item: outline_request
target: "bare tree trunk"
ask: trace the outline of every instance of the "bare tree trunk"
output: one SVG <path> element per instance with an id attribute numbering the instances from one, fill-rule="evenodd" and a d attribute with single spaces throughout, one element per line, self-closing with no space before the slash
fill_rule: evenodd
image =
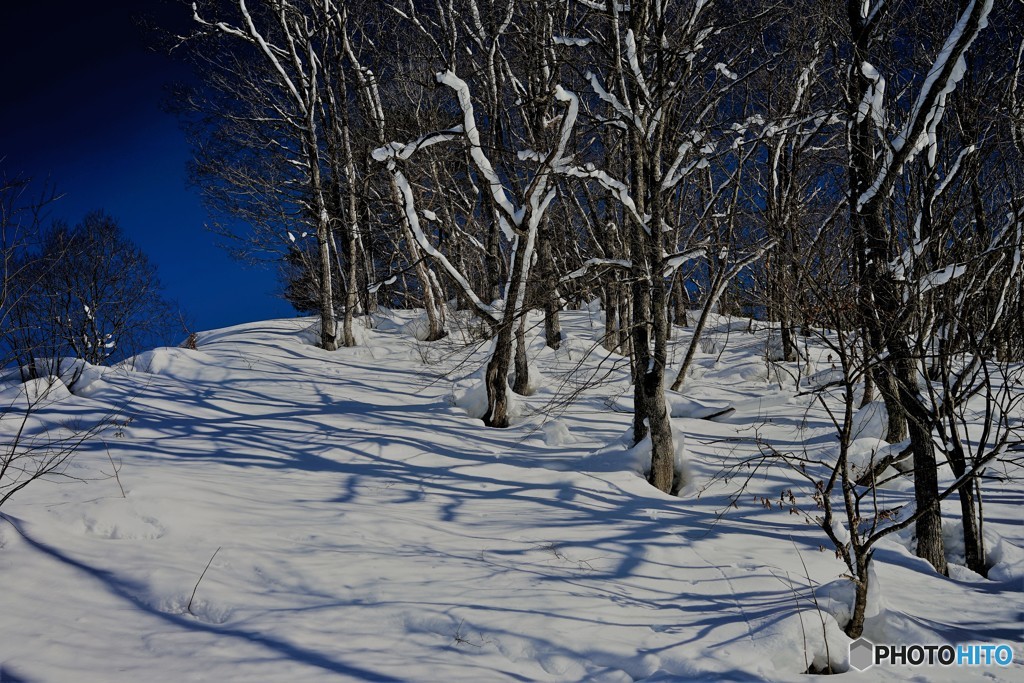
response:
<path id="1" fill-rule="evenodd" d="M 539 266 L 543 291 L 545 323 L 545 341 L 548 348 L 559 350 L 561 342 L 561 331 L 559 315 L 561 307 L 553 253 L 547 226 L 543 226 L 539 234 Z"/>
<path id="2" fill-rule="evenodd" d="M 619 352 L 619 303 L 618 284 L 613 280 L 606 284 L 603 290 L 603 302 L 605 318 L 604 323 L 604 332 L 602 344 L 606 350 L 613 352 Z"/>
<path id="3" fill-rule="evenodd" d="M 987 576 L 988 569 L 983 537 L 981 531 L 981 524 L 975 499 L 975 479 L 973 476 L 968 483 L 961 487 L 958 492 L 961 508 L 966 567 L 971 570 L 983 576 Z M 962 476 L 962 472 L 957 476 Z"/>
<path id="4" fill-rule="evenodd" d="M 675 479 L 675 460 L 671 420 L 665 398 L 664 374 L 667 361 L 668 332 L 667 305 L 664 277 L 664 232 L 660 229 L 645 230 L 645 226 L 633 219 L 631 232 L 633 309 L 632 342 L 634 390 L 634 441 L 638 442 L 650 434 L 652 449 L 649 483 L 663 492 L 677 490 Z M 649 200 L 650 226 L 662 226 L 664 217 L 664 208 L 660 186 L 661 127 L 651 141 L 644 140 L 637 130 L 630 130 L 632 176 L 634 196 Z"/>
<path id="5" fill-rule="evenodd" d="M 520 318 L 516 327 L 515 338 L 516 342 L 514 366 L 515 366 L 515 377 L 512 389 L 516 394 L 527 396 L 533 394 L 529 379 L 529 365 L 526 342 L 526 333 L 525 329 L 527 318 L 525 312 Z"/>
<path id="6" fill-rule="evenodd" d="M 494 349 L 486 370 L 485 379 L 488 398 L 488 409 L 483 418 L 484 424 L 490 427 L 504 428 L 509 426 L 508 403 L 508 393 L 509 389 L 507 380 L 512 350 L 512 327 L 507 321 L 503 321 L 494 340 Z"/>
<path id="7" fill-rule="evenodd" d="M 895 370 L 899 373 L 900 403 L 907 411 L 914 471 L 915 506 L 919 515 L 915 527 L 917 542 L 916 554 L 930 563 L 940 573 L 944 575 L 948 573 L 943 540 L 936 457 L 930 419 L 922 405 L 918 390 L 918 380 L 919 368 L 917 360 L 911 356 L 906 340 L 902 337 L 892 337 L 889 344 L 889 352 Z"/>
<path id="8" fill-rule="evenodd" d="M 983 576 L 987 576 L 987 568 L 983 537 L 981 533 L 981 522 L 975 498 L 976 476 L 971 476 L 965 484 L 958 489 L 961 510 L 966 567 Z M 963 478 L 967 471 L 968 461 L 960 441 L 955 439 L 948 450 L 947 456 L 953 475 L 958 479 Z M 947 421 L 952 422 L 955 418 L 947 412 Z M 944 407 L 949 412 L 950 408 Z"/>
<path id="9" fill-rule="evenodd" d="M 504 428 L 509 426 L 508 403 L 508 376 L 513 354 L 513 338 L 514 328 L 517 322 L 516 307 L 513 303 L 522 283 L 523 268 L 519 264 L 515 264 L 512 270 L 512 277 L 508 289 L 508 300 L 494 340 L 493 352 L 486 370 L 486 386 L 488 398 L 488 409 L 483 418 L 485 425 L 492 427 Z"/>
<path id="10" fill-rule="evenodd" d="M 319 158 L 314 154 L 311 164 L 314 187 L 319 189 L 314 193 L 316 200 L 316 209 L 319 216 L 317 222 L 317 241 L 319 252 L 320 282 L 320 300 L 321 348 L 332 352 L 337 349 L 336 333 L 337 329 L 333 297 L 332 264 L 330 244 L 330 222 L 320 184 Z"/>
<path id="11" fill-rule="evenodd" d="M 689 325 L 688 315 L 688 311 L 690 304 L 690 299 L 682 276 L 677 271 L 676 275 L 673 279 L 674 297 L 673 296 L 674 324 L 680 327 L 685 327 Z"/>
<path id="12" fill-rule="evenodd" d="M 871 556 L 865 552 L 857 552 L 856 557 L 857 576 L 853 580 L 855 588 L 855 596 L 851 618 L 845 629 L 846 635 L 853 639 L 859 638 L 863 633 L 870 583 L 869 565 Z"/>

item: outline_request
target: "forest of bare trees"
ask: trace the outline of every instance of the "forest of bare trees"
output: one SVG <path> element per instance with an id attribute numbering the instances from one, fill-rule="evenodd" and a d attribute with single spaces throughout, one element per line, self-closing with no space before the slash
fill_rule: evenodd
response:
<path id="1" fill-rule="evenodd" d="M 240 251 L 279 260 L 297 309 L 317 312 L 323 349 L 355 344 L 354 320 L 379 306 L 425 309 L 424 341 L 443 338 L 454 310 L 472 310 L 493 341 L 486 376 L 489 427 L 508 426 L 508 392 L 529 392 L 525 337 L 526 312 L 544 311 L 546 344 L 560 345 L 559 311 L 598 299 L 605 314 L 604 347 L 630 357 L 635 398 L 634 440 L 652 437 L 651 483 L 665 492 L 674 490 L 673 435 L 664 392 L 681 389 L 710 312 L 734 313 L 773 322 L 783 360 L 797 360 L 808 337 L 833 346 L 847 413 L 835 415 L 841 456 L 830 480 L 815 482 L 826 499 L 835 489 L 852 540 L 835 538 L 828 507 L 824 524 L 857 582 L 862 624 L 872 546 L 879 536 L 914 523 L 919 554 L 944 573 L 939 500 L 960 496 L 969 564 L 983 570 L 979 473 L 1012 443 L 1005 381 L 1011 363 L 1024 360 L 1021 260 L 1024 224 L 1024 4 L 1018 0 L 894 1 L 618 0 L 201 0 L 192 4 L 193 31 L 172 38 L 173 50 L 194 63 L 202 83 L 180 93 L 179 109 L 194 141 L 193 177 L 228 227 Z M 852 412 L 879 399 L 885 403 L 890 443 L 906 443 L 903 459 L 915 474 L 916 512 L 909 518 L 864 526 L 872 477 L 854 482 L 843 460 Z M 666 376 L 673 323 L 695 329 L 681 369 Z M 983 435 L 967 434 L 967 409 L 981 402 L 989 426 Z M 942 459 L 958 477 L 954 486 L 940 492 L 935 474 Z"/>

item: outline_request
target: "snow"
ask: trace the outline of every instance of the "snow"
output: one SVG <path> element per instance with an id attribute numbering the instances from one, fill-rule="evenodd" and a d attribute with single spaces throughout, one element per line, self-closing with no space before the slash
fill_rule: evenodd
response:
<path id="1" fill-rule="evenodd" d="M 59 377 L 52 375 L 29 380 L 22 384 L 7 389 L 0 394 L 0 405 L 8 406 L 12 408 L 8 416 L 13 418 L 18 410 L 30 405 L 48 405 L 68 398 L 71 394 L 67 387 Z"/>
<path id="2" fill-rule="evenodd" d="M 555 420 L 544 424 L 542 429 L 545 445 L 553 447 L 570 445 L 576 443 L 576 439 L 572 435 L 568 428 L 563 422 Z"/>
<path id="3" fill-rule="evenodd" d="M 886 82 L 884 78 L 874 66 L 868 62 L 862 62 L 861 69 L 864 76 L 870 84 L 865 92 L 864 99 L 858 107 L 857 122 L 862 121 L 869 113 L 877 130 L 883 134 L 887 128 L 887 122 L 885 110 L 885 96 Z"/>
<path id="4" fill-rule="evenodd" d="M 941 269 L 932 272 L 924 276 L 919 283 L 919 290 L 921 294 L 946 284 L 952 280 L 960 277 L 966 272 L 967 268 L 966 264 L 952 264 Z"/>
<path id="5" fill-rule="evenodd" d="M 555 45 L 578 47 L 584 47 L 592 43 L 593 39 L 589 38 L 564 36 L 563 36 L 554 36 L 552 40 Z"/>
<path id="6" fill-rule="evenodd" d="M 888 414 L 884 401 L 876 400 L 863 406 L 854 413 L 850 432 L 852 440 L 863 439 L 871 439 L 880 440 L 884 438 L 888 431 Z"/>
<path id="7" fill-rule="evenodd" d="M 715 70 L 717 71 L 727 78 L 731 80 L 737 80 L 738 76 L 735 72 L 731 71 L 726 64 L 719 62 L 714 65 Z"/>
<path id="8" fill-rule="evenodd" d="M 661 494 L 646 483 L 650 441 L 632 445 L 631 414 L 616 407 L 630 392 L 628 359 L 602 350 L 590 310 L 562 312 L 563 349 L 545 349 L 538 315 L 528 317 L 528 351 L 540 378 L 534 396 L 512 396 L 516 417 L 509 429 L 486 429 L 474 418 L 488 349 L 453 335 L 434 343 L 415 340 L 418 312 L 378 311 L 360 346 L 326 353 L 309 335 L 314 319 L 267 321 L 200 333 L 198 350 L 157 348 L 94 377 L 88 397 L 58 388 L 34 417 L 32 429 L 62 428 L 122 410 L 118 424 L 82 443 L 62 479 L 36 482 L 4 504 L 0 521 L 0 669 L 5 680 L 58 681 L 554 681 L 807 680 L 808 665 L 846 667 L 848 639 L 841 629 L 852 606 L 852 589 L 822 530 L 780 500 L 791 489 L 802 512 L 815 512 L 804 478 L 780 464 L 749 477 L 726 475 L 758 451 L 758 440 L 820 456 L 835 445 L 835 430 L 814 398 L 763 380 L 767 330 L 715 315 L 707 331 L 721 342 L 716 355 L 698 355 L 686 396 L 670 394 L 679 468 L 687 484 L 679 496 Z M 1024 546 L 1020 478 L 987 481 L 985 532 L 993 565 L 988 579 L 955 569 L 951 578 L 937 576 L 896 538 L 877 545 L 865 635 L 877 642 L 1019 642 Z M 896 681 L 1022 680 L 1019 661 L 1008 669 L 891 667 L 878 675 Z M 805 360 L 822 379 L 832 373 L 826 350 L 811 343 Z M 692 331 L 675 330 L 669 363 L 679 364 Z M 856 415 L 866 440 L 877 432 L 878 409 Z M 913 490 L 896 486 L 884 495 L 912 503 Z M 724 406 L 735 410 L 712 421 L 698 418 Z M 4 407 L 13 406 L 18 387 L 6 387 Z M 0 419 L 0 438 L 10 439 L 12 424 Z M 952 521 L 959 505 L 951 500 L 943 509 Z"/>

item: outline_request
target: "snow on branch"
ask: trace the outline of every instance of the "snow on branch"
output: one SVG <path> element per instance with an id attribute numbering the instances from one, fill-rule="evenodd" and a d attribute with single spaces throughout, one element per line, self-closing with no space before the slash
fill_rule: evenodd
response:
<path id="1" fill-rule="evenodd" d="M 628 29 L 624 37 L 627 60 L 637 84 L 644 95 L 646 101 L 651 101 L 652 97 L 651 92 L 647 84 L 646 79 L 640 66 L 637 53 L 637 47 L 634 33 L 632 29 Z"/>
<path id="2" fill-rule="evenodd" d="M 605 2 L 598 0 L 579 0 L 580 4 L 592 9 L 604 11 L 608 8 Z M 629 12 L 631 9 L 631 3 L 618 3 L 616 2 L 614 7 L 615 11 L 620 13 Z"/>
<path id="3" fill-rule="evenodd" d="M 488 317 L 494 322 L 498 322 L 501 317 L 498 310 L 479 299 L 472 287 L 459 270 L 440 252 L 432 245 L 423 232 L 415 205 L 415 199 L 410 184 L 399 168 L 395 167 L 391 169 L 403 200 L 403 206 L 408 224 L 419 246 L 442 266 L 448 274 L 458 285 L 477 310 Z"/>
<path id="4" fill-rule="evenodd" d="M 567 105 L 567 111 L 563 118 L 558 146 L 553 155 L 552 163 L 557 166 L 569 160 L 566 154 L 570 136 L 575 125 L 579 109 L 579 98 L 572 92 L 559 85 L 555 88 L 555 98 Z"/>
<path id="5" fill-rule="evenodd" d="M 590 258 L 583 263 L 581 267 L 561 277 L 558 282 L 562 283 L 583 277 L 589 271 L 601 267 L 609 267 L 617 269 L 628 270 L 632 269 L 632 262 L 629 260 L 605 258 Z"/>
<path id="6" fill-rule="evenodd" d="M 695 131 L 691 139 L 685 141 L 679 145 L 676 156 L 661 182 L 661 189 L 665 192 L 674 188 L 688 175 L 695 170 L 705 168 L 709 166 L 708 156 L 715 151 L 712 143 L 704 144 L 699 150 L 701 156 L 692 160 L 684 166 L 683 162 L 687 157 L 704 139 L 702 134 Z"/>
<path id="7" fill-rule="evenodd" d="M 524 212 L 514 206 L 489 159 L 483 150 L 468 84 L 460 78 L 453 71 L 449 70 L 436 74 L 437 81 L 455 91 L 464 119 L 463 128 L 469 144 L 471 157 L 477 169 L 483 177 L 489 188 L 496 204 L 509 220 L 517 227 L 522 223 Z M 506 234 L 506 238 L 512 240 L 513 234 Z"/>
<path id="8" fill-rule="evenodd" d="M 384 162 L 392 159 L 407 160 L 417 151 L 435 144 L 449 141 L 463 134 L 463 126 L 459 125 L 443 131 L 437 131 L 426 134 L 410 143 L 391 142 L 372 151 L 372 158 L 379 162 Z"/>
<path id="9" fill-rule="evenodd" d="M 859 105 L 856 119 L 858 122 L 863 121 L 869 114 L 874 122 L 879 135 L 883 135 L 887 127 L 887 121 L 884 106 L 884 100 L 886 85 L 886 80 L 873 65 L 866 61 L 861 63 L 861 72 L 869 84 L 862 101 Z"/>
<path id="10" fill-rule="evenodd" d="M 585 37 L 555 36 L 552 39 L 553 44 L 556 45 L 574 47 L 585 47 L 595 41 L 593 38 Z"/>
<path id="11" fill-rule="evenodd" d="M 589 82 L 594 93 L 603 101 L 610 105 L 613 109 L 623 119 L 632 123 L 637 130 L 643 131 L 645 127 L 641 119 L 635 114 L 617 97 L 606 90 L 601 83 L 597 75 L 592 72 L 587 72 L 586 77 Z"/>
<path id="12" fill-rule="evenodd" d="M 1004 316 L 1007 299 L 1011 297 L 1014 291 L 1020 292 L 1024 260 L 1021 255 L 1024 250 L 1024 212 L 1018 211 L 1010 211 L 1007 216 L 1007 224 L 992 241 L 989 251 L 1006 250 L 1010 252 L 1010 267 L 1005 269 L 1002 285 L 998 287 L 999 294 L 986 335 L 996 328 L 998 321 Z M 993 279 L 1000 264 L 996 262 L 991 267 L 982 282 L 987 283 Z"/>
<path id="13" fill-rule="evenodd" d="M 924 276 L 919 280 L 918 287 L 918 293 L 922 295 L 930 290 L 947 284 L 951 281 L 964 275 L 967 270 L 967 264 L 952 264 L 940 269 L 932 272 Z"/>
<path id="14" fill-rule="evenodd" d="M 647 217 L 640 215 L 626 185 L 606 172 L 589 163 L 582 167 L 565 164 L 557 166 L 555 170 L 564 175 L 577 178 L 595 180 L 605 189 L 611 192 L 634 219 L 646 227 L 648 221 Z"/>
<path id="15" fill-rule="evenodd" d="M 210 22 L 199 16 L 197 3 L 192 2 L 193 19 L 201 25 L 214 28 L 227 35 L 233 36 L 255 45 L 261 50 L 282 80 L 303 115 L 307 114 L 308 110 L 307 102 L 300 94 L 298 88 L 279 59 L 279 53 L 287 54 L 282 50 L 268 43 L 256 26 L 246 4 L 245 0 L 238 0 L 238 6 L 245 21 L 246 31 L 223 22 Z M 292 38 L 289 32 L 288 38 Z"/>
<path id="16" fill-rule="evenodd" d="M 946 190 L 959 174 L 963 165 L 963 161 L 969 156 L 977 151 L 977 146 L 972 144 L 961 151 L 952 165 L 947 172 L 945 177 L 934 191 L 934 197 L 939 197 L 944 194 Z"/>
<path id="17" fill-rule="evenodd" d="M 702 245 L 695 248 L 669 255 L 664 258 L 664 277 L 669 277 L 680 267 L 686 262 L 704 257 L 707 254 L 706 245 Z"/>
<path id="18" fill-rule="evenodd" d="M 920 152 L 927 149 L 929 165 L 934 166 L 937 153 L 937 128 L 944 115 L 948 96 L 953 92 L 966 71 L 966 53 L 982 30 L 986 27 L 994 0 L 971 0 L 946 40 L 942 49 L 932 65 L 905 125 L 886 151 L 886 158 L 873 182 L 857 199 L 857 206 L 859 211 L 881 193 L 887 194 L 894 184 L 893 176 Z"/>

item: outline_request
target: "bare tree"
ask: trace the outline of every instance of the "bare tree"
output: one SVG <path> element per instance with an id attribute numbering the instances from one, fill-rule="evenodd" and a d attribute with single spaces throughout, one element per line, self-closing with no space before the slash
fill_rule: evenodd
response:
<path id="1" fill-rule="evenodd" d="M 507 378 L 513 358 L 513 332 L 527 311 L 527 285 L 537 249 L 538 235 L 545 213 L 556 196 L 552 181 L 556 171 L 566 164 L 568 146 L 577 115 L 579 103 L 575 96 L 559 87 L 555 89 L 554 97 L 566 107 L 555 148 L 547 152 L 529 150 L 519 154 L 519 163 L 533 170 L 522 199 L 515 199 L 503 182 L 482 142 L 469 84 L 449 69 L 437 74 L 437 81 L 451 90 L 456 98 L 461 115 L 461 123 L 443 132 L 428 135 L 410 143 L 392 143 L 375 151 L 375 158 L 387 164 L 401 193 L 408 222 L 420 247 L 437 261 L 462 289 L 463 293 L 497 330 L 493 348 L 486 372 L 488 408 L 483 418 L 487 425 L 497 427 L 508 427 Z M 454 140 L 465 141 L 472 168 L 480 179 L 481 191 L 490 195 L 495 218 L 510 246 L 510 274 L 504 290 L 504 302 L 501 310 L 484 302 L 457 267 L 432 245 L 421 225 L 412 186 L 398 163 L 409 159 L 417 150 Z M 513 178 L 520 173 L 505 169 L 508 175 Z"/>
<path id="2" fill-rule="evenodd" d="M 606 224 L 621 236 L 621 250 L 592 263 L 625 267 L 629 270 L 628 325 L 634 387 L 634 439 L 638 442 L 650 435 L 652 446 L 651 484 L 664 491 L 676 490 L 680 483 L 674 471 L 674 446 L 664 392 L 668 354 L 670 286 L 674 272 L 686 263 L 705 255 L 718 227 L 728 232 L 739 216 L 734 210 L 719 224 L 714 220 L 723 201 L 737 207 L 739 169 L 721 172 L 711 172 L 712 158 L 730 154 L 716 146 L 714 131 L 724 125 L 722 115 L 736 122 L 735 107 L 726 107 L 727 96 L 742 78 L 732 68 L 744 72 L 749 51 L 731 50 L 727 36 L 734 37 L 735 20 L 711 3 L 660 2 L 588 2 L 587 34 L 578 43 L 586 69 L 588 110 L 600 135 L 598 162 L 566 167 L 565 174 L 593 185 L 605 193 L 604 201 L 616 207 Z M 754 3 L 742 8 L 756 13 Z M 728 270 L 721 276 L 728 282 Z"/>
<path id="3" fill-rule="evenodd" d="M 212 86 L 222 88 L 243 110 L 225 112 L 230 121 L 239 125 L 283 158 L 284 165 L 279 167 L 286 175 L 285 183 L 298 182 L 301 190 L 290 198 L 302 209 L 298 219 L 316 235 L 320 292 L 320 345 L 331 351 L 337 347 L 333 278 L 332 229 L 337 218 L 331 214 L 330 194 L 323 148 L 325 95 L 323 84 L 325 59 L 322 28 L 311 8 L 289 0 L 257 0 L 252 10 L 245 0 L 230 3 L 212 2 L 193 3 L 193 17 L 199 33 L 188 38 L 201 48 L 204 39 L 216 38 L 243 46 L 247 50 L 208 55 L 227 56 L 230 61 L 214 64 Z M 240 176 L 219 164 L 214 170 L 222 179 L 235 184 L 239 193 L 250 191 L 268 192 L 267 185 L 251 177 Z M 244 141 L 242 148 L 252 153 L 251 141 Z M 248 59 L 256 60 L 257 69 L 246 63 Z"/>
<path id="4" fill-rule="evenodd" d="M 101 212 L 93 212 L 72 229 L 60 221 L 37 235 L 39 242 L 34 248 L 23 249 L 20 258 L 13 260 L 18 272 L 10 274 L 8 286 L 15 296 L 6 310 L 13 323 L 3 336 L 10 356 L 18 364 L 25 379 L 60 374 L 66 360 L 80 359 L 95 365 L 104 365 L 169 340 L 172 316 L 171 305 L 164 299 L 156 268 L 141 249 L 124 236 L 116 220 Z"/>
<path id="5" fill-rule="evenodd" d="M 1 346 L 0 367 L 5 370 L 5 376 L 0 376 L 0 485 L 0 506 L 34 482 L 63 475 L 71 458 L 84 441 L 103 429 L 106 419 L 81 429 L 58 428 L 49 429 L 38 419 L 59 394 L 62 382 L 52 375 L 21 383 L 21 372 L 9 370 L 25 358 L 20 349 L 11 345 L 12 340 L 24 339 L 27 325 L 33 324 L 21 317 L 29 304 L 45 296 L 42 289 L 47 272 L 39 266 L 38 245 L 45 220 L 45 210 L 56 197 L 52 187 L 46 186 L 35 195 L 30 179 L 0 176 L 0 331 Z"/>
<path id="6" fill-rule="evenodd" d="M 850 221 L 861 242 L 862 311 L 868 342 L 873 353 L 887 352 L 884 362 L 878 363 L 874 378 L 885 400 L 890 422 L 888 440 L 901 441 L 908 427 L 914 456 L 915 485 L 920 513 L 917 520 L 918 553 L 945 574 L 935 452 L 927 416 L 918 411 L 918 362 L 907 338 L 910 332 L 903 287 L 892 266 L 899 239 L 887 217 L 896 183 L 922 152 L 930 166 L 936 163 L 939 140 L 937 132 L 947 108 L 946 104 L 964 73 L 966 53 L 985 27 L 992 7 L 992 0 L 972 0 L 963 8 L 941 46 L 894 137 L 889 134 L 889 121 L 899 120 L 890 111 L 892 99 L 886 97 L 885 65 L 876 65 L 879 44 L 887 41 L 885 26 L 892 7 L 885 1 L 858 3 L 850 1 L 848 15 L 849 37 L 852 50 L 846 98 L 848 131 Z"/>

